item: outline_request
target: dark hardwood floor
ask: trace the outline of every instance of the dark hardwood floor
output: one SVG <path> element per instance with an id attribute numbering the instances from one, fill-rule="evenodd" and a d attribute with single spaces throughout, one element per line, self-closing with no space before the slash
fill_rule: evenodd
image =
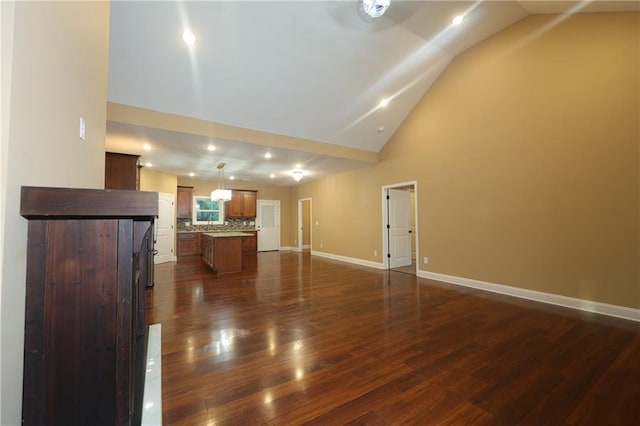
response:
<path id="1" fill-rule="evenodd" d="M 163 420 L 165 425 L 276 424 L 466 425 L 473 424 L 510 425 L 640 425 L 640 324 L 444 284 L 403 273 L 375 270 L 296 253 L 266 252 L 249 258 L 246 272 L 215 276 L 199 258 L 182 258 L 176 263 L 156 265 L 155 288 L 147 290 L 147 323 L 162 323 Z"/>

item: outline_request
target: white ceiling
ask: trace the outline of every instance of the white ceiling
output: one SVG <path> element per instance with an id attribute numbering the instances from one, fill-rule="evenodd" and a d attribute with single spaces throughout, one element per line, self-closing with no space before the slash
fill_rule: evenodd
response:
<path id="1" fill-rule="evenodd" d="M 296 184 L 288 174 L 300 162 L 308 180 L 370 163 L 334 153 L 331 144 L 377 153 L 455 55 L 531 14 L 639 10 L 640 1 L 567 2 L 563 1 L 393 1 L 386 14 L 376 20 L 364 18 L 358 1 L 207 1 L 203 2 L 111 1 L 108 98 L 110 102 L 262 132 L 265 142 L 231 140 L 189 131 L 176 131 L 108 120 L 106 146 L 109 151 L 139 154 L 157 169 L 182 176 L 192 172 L 202 179 L 216 179 L 218 162 L 227 162 L 226 175 L 233 175 L 242 181 L 287 185 Z M 273 143 L 278 134 L 301 139 L 298 144 L 284 148 Z M 195 47 L 187 47 L 180 37 L 187 27 L 198 37 Z M 327 144 L 326 154 L 309 148 L 303 139 Z M 450 24 L 451 18 L 464 13 L 465 21 L 457 27 Z M 386 108 L 377 107 L 383 97 L 391 100 Z M 204 148 L 211 142 L 218 148 L 212 153 Z M 143 151 L 142 143 L 150 143 L 152 151 Z M 274 156 L 268 161 L 262 157 L 267 150 Z"/>

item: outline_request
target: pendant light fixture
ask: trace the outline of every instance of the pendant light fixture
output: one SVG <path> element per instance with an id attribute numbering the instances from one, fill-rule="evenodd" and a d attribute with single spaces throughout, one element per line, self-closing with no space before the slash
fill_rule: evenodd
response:
<path id="1" fill-rule="evenodd" d="M 390 4 L 390 0 L 362 0 L 362 8 L 364 12 L 368 15 L 373 18 L 377 18 L 383 15 L 388 8 Z"/>
<path id="2" fill-rule="evenodd" d="M 302 179 L 303 175 L 303 171 L 299 169 L 295 169 L 291 174 L 295 181 L 298 182 Z"/>
<path id="3" fill-rule="evenodd" d="M 211 192 L 211 201 L 227 201 L 231 200 L 232 195 L 232 191 L 229 189 L 224 189 L 224 171 L 225 163 L 218 163 L 217 170 L 218 168 L 218 188 Z"/>

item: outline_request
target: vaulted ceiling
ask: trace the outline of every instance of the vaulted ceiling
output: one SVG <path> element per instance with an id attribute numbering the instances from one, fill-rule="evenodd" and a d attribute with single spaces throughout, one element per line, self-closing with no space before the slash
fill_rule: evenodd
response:
<path id="1" fill-rule="evenodd" d="M 573 13 L 639 10 L 639 1 L 393 1 L 383 17 L 371 19 L 362 12 L 360 1 L 209 1 L 203 2 L 111 1 L 108 99 L 107 150 L 142 155 L 143 163 L 152 162 L 154 169 L 184 177 L 190 173 L 201 179 L 216 179 L 218 162 L 226 162 L 226 173 L 241 181 L 282 185 L 295 184 L 289 173 L 298 166 L 304 171 L 306 180 L 377 162 L 377 154 L 420 99 L 456 55 L 533 13 L 559 13 L 558 21 Z M 191 30 L 197 39 L 192 47 L 181 40 L 184 31 Z M 459 26 L 450 22 L 457 14 L 465 17 Z M 383 98 L 389 102 L 386 107 L 379 106 Z"/>

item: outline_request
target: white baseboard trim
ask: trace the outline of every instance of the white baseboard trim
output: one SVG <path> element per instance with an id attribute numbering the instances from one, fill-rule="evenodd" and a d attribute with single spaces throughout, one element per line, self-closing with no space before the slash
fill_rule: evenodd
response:
<path id="1" fill-rule="evenodd" d="M 302 249 L 304 250 L 309 249 L 312 247 L 309 245 L 303 245 Z"/>
<path id="2" fill-rule="evenodd" d="M 370 267 L 378 269 L 384 269 L 384 264 L 377 262 L 369 261 L 361 259 L 349 257 L 311 250 L 311 255 L 313 255 L 330 259 L 346 262 L 359 265 L 364 266 Z"/>
<path id="3" fill-rule="evenodd" d="M 279 249 L 279 251 L 300 251 L 300 249 L 296 247 L 288 246 L 281 246 Z"/>
<path id="4" fill-rule="evenodd" d="M 472 279 L 453 276 L 433 272 L 418 270 L 418 277 L 446 282 L 452 284 L 483 290 L 544 303 L 551 304 L 583 311 L 615 317 L 633 321 L 640 322 L 640 309 L 631 308 L 586 300 L 532 290 L 491 283 Z"/>

